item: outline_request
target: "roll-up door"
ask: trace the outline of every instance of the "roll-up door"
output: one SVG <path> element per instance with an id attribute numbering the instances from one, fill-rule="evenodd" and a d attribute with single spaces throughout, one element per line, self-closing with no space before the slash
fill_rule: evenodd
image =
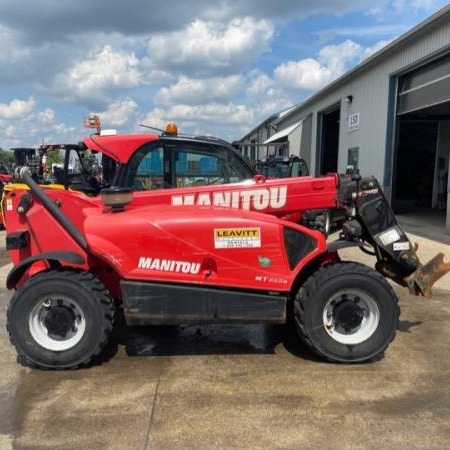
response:
<path id="1" fill-rule="evenodd" d="M 401 77 L 399 85 L 398 109 L 397 114 L 402 115 L 434 106 L 450 101 L 450 55 L 447 56 L 417 69 Z"/>

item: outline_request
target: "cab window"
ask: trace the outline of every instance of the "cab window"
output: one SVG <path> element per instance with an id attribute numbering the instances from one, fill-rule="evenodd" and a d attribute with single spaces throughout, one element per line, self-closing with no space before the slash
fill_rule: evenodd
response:
<path id="1" fill-rule="evenodd" d="M 139 162 L 132 185 L 131 186 L 135 190 L 139 190 L 160 189 L 164 188 L 164 172 L 163 168 L 164 164 L 164 152 L 162 147 L 158 148 L 154 148 L 143 154 Z"/>
<path id="2" fill-rule="evenodd" d="M 64 164 L 54 164 L 52 169 L 53 171 L 53 176 L 57 184 L 64 184 L 72 189 L 81 191 L 94 196 L 100 190 L 102 181 L 101 178 L 100 167 L 96 156 L 89 150 L 80 151 L 72 148 L 67 150 L 68 154 L 65 158 L 68 158 L 67 174 L 67 178 L 66 180 L 63 168 Z"/>
<path id="3" fill-rule="evenodd" d="M 227 159 L 225 154 L 218 153 L 217 155 L 213 155 L 205 153 L 198 153 L 191 150 L 179 150 L 175 152 L 175 173 L 176 187 L 183 187 L 203 185 L 220 184 L 236 182 L 240 181 L 245 178 L 231 164 Z"/>
<path id="4" fill-rule="evenodd" d="M 309 171 L 306 163 L 303 159 L 299 159 L 301 160 L 294 161 L 292 167 L 292 176 L 307 176 L 309 175 Z"/>
<path id="5" fill-rule="evenodd" d="M 215 145 L 188 143 L 167 144 L 163 146 L 157 146 L 150 144 L 144 146 L 132 156 L 125 173 L 123 184 L 136 190 L 142 190 L 172 188 L 216 184 L 233 183 L 252 178 L 253 172 L 239 158 L 239 157 L 227 148 Z"/>

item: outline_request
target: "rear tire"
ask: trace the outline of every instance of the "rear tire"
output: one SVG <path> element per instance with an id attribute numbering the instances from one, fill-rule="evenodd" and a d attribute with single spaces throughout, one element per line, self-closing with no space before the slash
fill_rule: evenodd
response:
<path id="1" fill-rule="evenodd" d="M 373 269 L 357 263 L 339 263 L 322 267 L 308 279 L 299 290 L 294 301 L 294 315 L 297 332 L 309 348 L 328 361 L 351 363 L 361 362 L 381 358 L 386 348 L 395 336 L 400 311 L 397 298 L 391 287 L 383 277 Z"/>
<path id="2" fill-rule="evenodd" d="M 11 342 L 15 346 L 20 361 L 30 366 L 51 369 L 73 369 L 90 363 L 107 343 L 114 319 L 114 303 L 104 285 L 89 272 L 65 270 L 51 270 L 40 273 L 25 282 L 16 292 L 10 302 L 7 313 L 7 328 Z"/>

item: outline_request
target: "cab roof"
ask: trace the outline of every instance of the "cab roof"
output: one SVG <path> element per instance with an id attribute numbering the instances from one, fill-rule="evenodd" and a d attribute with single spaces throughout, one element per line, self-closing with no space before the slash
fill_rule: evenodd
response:
<path id="1" fill-rule="evenodd" d="M 239 154 L 238 150 L 233 147 L 227 142 L 220 139 L 207 136 L 194 137 L 188 136 L 183 136 L 147 134 L 104 135 L 104 136 L 94 134 L 83 139 L 84 145 L 90 149 L 104 154 L 122 164 L 126 164 L 135 151 L 145 144 L 157 141 L 168 142 L 181 142 L 213 144 L 217 144 L 228 147 L 232 151 Z"/>
<path id="2" fill-rule="evenodd" d="M 89 149 L 100 152 L 115 160 L 120 163 L 126 164 L 133 153 L 144 144 L 158 140 L 160 136 L 152 134 L 137 134 L 135 135 L 130 134 L 126 135 L 118 135 L 106 136 L 92 135 L 83 139 L 83 142 Z"/>

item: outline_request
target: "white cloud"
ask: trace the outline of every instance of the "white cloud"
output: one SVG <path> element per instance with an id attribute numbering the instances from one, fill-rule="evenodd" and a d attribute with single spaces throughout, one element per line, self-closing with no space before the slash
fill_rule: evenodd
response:
<path id="1" fill-rule="evenodd" d="M 350 27 L 332 28 L 320 31 L 316 33 L 320 42 L 325 43 L 334 40 L 335 38 L 348 37 L 358 38 L 379 37 L 379 36 L 386 37 L 397 37 L 408 29 L 404 24 L 399 23 L 395 24 L 387 24 L 368 26 L 357 27 L 355 26 Z"/>
<path id="2" fill-rule="evenodd" d="M 120 50 L 116 50 L 106 44 L 104 47 L 91 53 L 86 60 L 76 63 L 72 68 L 56 77 L 56 86 L 54 91 L 65 96 L 69 99 L 82 100 L 89 101 L 89 99 L 100 99 L 105 97 L 109 89 L 113 88 L 119 90 L 135 87 L 139 85 L 141 77 L 139 69 L 139 61 L 135 54 Z"/>
<path id="3" fill-rule="evenodd" d="M 237 124 L 245 122 L 248 123 L 253 119 L 253 115 L 251 111 L 249 111 L 245 105 L 238 105 L 231 103 L 225 104 L 219 104 L 215 103 L 198 105 L 194 106 L 190 105 L 173 105 L 166 110 L 166 116 L 171 121 L 177 121 L 181 120 L 186 121 L 204 122 L 212 124 Z"/>
<path id="4" fill-rule="evenodd" d="M 282 64 L 275 69 L 274 76 L 277 82 L 283 87 L 290 90 L 313 91 L 320 89 L 344 73 L 348 68 L 350 62 L 358 62 L 364 55 L 364 50 L 362 46 L 350 40 L 347 40 L 338 45 L 331 45 L 323 47 L 319 52 L 318 59 L 308 58 L 297 61 L 291 61 Z"/>
<path id="5" fill-rule="evenodd" d="M 35 105 L 35 101 L 32 96 L 27 100 L 22 100 L 16 99 L 12 100 L 9 104 L 0 104 L 0 118 L 9 120 L 10 119 L 17 119 L 22 118 L 30 114 L 33 109 Z"/>
<path id="6" fill-rule="evenodd" d="M 80 139 L 80 134 L 81 130 L 76 127 L 68 125 L 62 121 L 58 121 L 53 110 L 47 108 L 43 111 L 33 112 L 27 116 L 17 120 L 8 125 L 0 124 L 2 131 L 1 148 L 12 148 L 21 146 L 28 147 L 35 147 L 43 143 L 59 143 L 78 142 Z"/>
<path id="7" fill-rule="evenodd" d="M 136 119 L 137 110 L 138 106 L 136 102 L 131 98 L 127 97 L 127 98 L 117 100 L 110 104 L 106 110 L 102 112 L 96 112 L 99 116 L 101 120 L 102 127 L 119 127 L 124 125 L 133 123 Z"/>
<path id="8" fill-rule="evenodd" d="M 147 123 L 163 126 L 170 120 L 180 120 L 192 130 L 235 136 L 246 131 L 260 121 L 323 87 L 390 41 L 383 41 L 373 44 L 373 39 L 388 39 L 394 37 L 425 18 L 423 11 L 431 12 L 444 5 L 443 0 L 382 0 L 370 6 L 355 0 L 317 0 L 313 1 L 283 0 L 249 0 L 236 2 L 195 0 L 185 2 L 167 0 L 163 8 L 148 8 L 148 0 L 136 0 L 132 9 L 128 4 L 106 0 L 69 2 L 41 1 L 40 8 L 46 14 L 39 14 L 17 2 L 0 1 L 0 40 L 2 44 L 0 80 L 3 95 L 0 99 L 0 145 L 16 140 L 21 145 L 30 140 L 70 141 L 83 134 L 80 117 L 91 111 L 100 111 L 105 126 L 118 127 L 127 132 L 147 110 L 152 110 Z M 317 46 L 334 43 L 336 39 L 350 39 L 338 45 L 329 45 L 316 52 Z M 331 31 L 316 28 L 333 20 Z M 370 48 L 361 47 L 357 42 L 370 42 Z M 300 51 L 306 51 L 304 60 L 299 55 Z M 48 94 L 53 96 L 52 104 L 48 102 Z"/>
<path id="9" fill-rule="evenodd" d="M 225 136 L 238 136 L 272 114 L 291 106 L 294 102 L 293 95 L 307 95 L 323 87 L 341 75 L 352 65 L 357 63 L 386 43 L 382 42 L 368 49 L 351 40 L 347 40 L 338 45 L 327 45 L 318 52 L 317 57 L 284 63 L 275 69 L 273 78 L 260 70 L 254 69 L 244 77 L 233 76 L 222 78 L 209 78 L 205 80 L 193 79 L 186 76 L 180 76 L 177 84 L 159 89 L 154 101 L 160 105 L 149 113 L 144 121 L 146 124 L 162 128 L 170 121 L 176 122 L 189 133 L 194 126 L 203 127 L 210 131 L 221 130 Z M 238 103 L 232 100 L 238 95 L 243 99 Z M 217 89 L 219 81 L 223 89 Z"/>
<path id="10" fill-rule="evenodd" d="M 274 74 L 275 78 L 280 85 L 286 89 L 295 90 L 313 91 L 318 89 L 330 82 L 332 78 L 332 74 L 329 68 L 323 65 L 317 60 L 309 58 L 297 61 L 291 61 L 282 64 L 275 69 Z"/>
<path id="11" fill-rule="evenodd" d="M 246 103 L 251 109 L 256 120 L 263 120 L 267 117 L 287 107 L 292 105 L 292 97 L 286 90 L 279 87 L 275 81 L 264 73 L 258 70 L 253 70 L 248 76 L 248 81 L 245 93 L 246 99 Z"/>
<path id="12" fill-rule="evenodd" d="M 374 18 L 380 23 L 392 22 L 398 24 L 403 24 L 407 29 L 419 20 L 423 18 L 423 13 L 430 14 L 445 6 L 445 2 L 442 0 L 384 0 L 377 2 L 376 6 L 373 6 L 366 9 L 365 14 Z"/>
<path id="13" fill-rule="evenodd" d="M 4 1 L 0 2 L 0 16 L 5 24 L 20 29 L 27 43 L 37 44 L 78 37 L 101 30 L 108 32 L 116 31 L 127 36 L 141 36 L 146 33 L 176 30 L 182 28 L 196 19 L 211 20 L 222 22 L 235 18 L 251 16 L 270 20 L 279 19 L 290 19 L 294 17 L 305 17 L 312 14 L 323 12 L 337 14 L 358 10 L 365 11 L 369 6 L 359 0 L 277 0 L 255 0 L 235 1 L 217 0 L 213 2 L 205 0 L 191 0 L 182 2 L 178 0 L 166 0 L 162 3 L 154 0 L 135 0 L 131 3 L 106 0 L 79 0 L 75 2 L 58 2 L 54 0 L 39 0 L 39 10 L 41 14 L 36 14 L 36 9 L 28 8 L 26 1 Z M 411 0 L 415 2 L 424 2 L 432 0 Z M 388 0 L 379 0 L 384 5 Z"/>
<path id="14" fill-rule="evenodd" d="M 393 42 L 390 40 L 384 40 L 376 43 L 371 47 L 365 48 L 362 55 L 361 59 L 364 59 L 376 53 L 391 42 Z"/>
<path id="15" fill-rule="evenodd" d="M 225 104 L 213 104 L 193 106 L 189 105 L 183 105 L 171 106 L 167 108 L 155 108 L 147 114 L 140 123 L 162 129 L 170 122 L 175 122 L 178 126 L 179 133 L 194 135 L 212 135 L 226 139 L 230 141 L 236 139 L 240 136 L 256 121 L 253 110 L 244 105 L 231 103 Z"/>
<path id="16" fill-rule="evenodd" d="M 178 82 L 172 86 L 161 88 L 156 94 L 154 99 L 155 103 L 165 105 L 179 103 L 191 105 L 200 104 L 207 102 L 214 102 L 227 101 L 242 87 L 243 81 L 243 77 L 239 75 L 232 75 L 227 77 L 218 77 L 206 79 L 194 79 L 184 76 L 180 76 Z"/>
<path id="17" fill-rule="evenodd" d="M 266 20 L 257 21 L 251 18 L 237 18 L 225 25 L 218 23 L 196 20 L 181 31 L 162 34 L 150 38 L 148 45 L 149 58 L 160 67 L 182 70 L 186 73 L 204 74 L 227 73 L 231 71 L 237 71 L 253 62 L 263 53 L 269 50 L 269 44 L 274 34 L 274 28 L 272 23 Z"/>
<path id="18" fill-rule="evenodd" d="M 238 139 L 257 123 L 263 120 L 270 115 L 292 105 L 290 99 L 279 90 L 271 89 L 263 95 L 250 99 L 244 104 L 237 104 L 232 102 L 224 103 L 214 103 L 195 105 L 171 105 L 166 108 L 162 107 L 155 108 L 140 122 L 163 130 L 169 122 L 176 122 L 180 133 L 191 134 L 212 134 L 230 140 Z"/>
<path id="19" fill-rule="evenodd" d="M 395 0 L 393 3 L 395 10 L 400 13 L 407 9 L 411 9 L 416 12 L 421 10 L 428 11 L 434 8 L 435 2 L 432 0 Z"/>
<path id="20" fill-rule="evenodd" d="M 54 110 L 48 107 L 40 111 L 36 111 L 36 101 L 32 95 L 28 100 L 15 99 L 7 104 L 0 104 L 0 120 L 1 138 L 0 147 L 5 148 L 10 148 L 22 146 L 29 147 L 38 146 L 44 142 L 48 143 L 75 142 L 79 140 L 80 136 L 76 131 L 76 127 L 70 126 L 61 121 L 58 121 Z"/>
<path id="21" fill-rule="evenodd" d="M 293 17 L 303 17 L 320 12 L 330 13 L 338 15 L 349 11 L 362 10 L 366 9 L 367 5 L 355 0 L 316 0 L 312 1 L 306 0 L 279 0 L 274 2 L 273 0 L 247 0 L 238 2 L 222 1 L 211 2 L 214 8 L 204 9 L 204 13 L 217 19 L 222 18 L 250 15 L 254 17 L 273 19 L 290 19 Z"/>
<path id="22" fill-rule="evenodd" d="M 358 60 L 363 50 L 362 46 L 349 39 L 338 45 L 328 45 L 321 49 L 319 53 L 319 58 L 323 65 L 329 68 L 333 77 L 339 76 L 344 73 L 349 62 Z"/>
<path id="23" fill-rule="evenodd" d="M 149 127 L 155 127 L 155 129 L 164 130 L 167 124 L 172 121 L 169 117 L 166 111 L 162 108 L 154 108 L 141 119 L 140 122 L 142 124 Z M 179 130 L 180 132 L 184 132 L 180 129 Z M 180 123 L 176 124 L 180 126 Z M 186 132 L 186 130 L 183 131 Z"/>
<path id="24" fill-rule="evenodd" d="M 194 106 L 192 105 L 175 105 L 164 108 L 154 108 L 142 119 L 140 123 L 162 129 L 170 122 L 175 122 L 178 126 L 179 133 L 190 134 L 209 134 L 230 139 L 234 139 L 240 134 L 243 127 L 246 128 L 254 123 L 255 119 L 253 110 L 242 104 L 235 104 L 231 102 L 227 104 L 220 104 L 214 103 Z"/>
<path id="25" fill-rule="evenodd" d="M 249 75 L 249 80 L 248 85 L 246 89 L 246 94 L 248 97 L 259 96 L 267 94 L 272 89 L 275 84 L 273 79 L 263 72 L 258 70 L 253 70 Z"/>
<path id="26" fill-rule="evenodd" d="M 4 133 L 6 137 L 10 139 L 11 138 L 15 135 L 16 131 L 16 127 L 13 125 L 9 125 L 5 127 Z"/>
<path id="27" fill-rule="evenodd" d="M 28 78 L 30 73 L 32 73 L 34 64 L 31 58 L 31 50 L 27 47 L 21 45 L 16 31 L 4 26 L 0 25 L 0 41 L 2 44 L 2 50 L 0 53 L 0 64 L 1 68 L 0 75 L 0 79 L 3 85 L 8 84 L 14 84 L 19 82 Z"/>
<path id="28" fill-rule="evenodd" d="M 55 119 L 55 113 L 52 109 L 48 108 L 44 109 L 46 110 L 37 113 L 37 114 L 40 119 L 42 123 L 49 124 L 53 123 Z"/>

